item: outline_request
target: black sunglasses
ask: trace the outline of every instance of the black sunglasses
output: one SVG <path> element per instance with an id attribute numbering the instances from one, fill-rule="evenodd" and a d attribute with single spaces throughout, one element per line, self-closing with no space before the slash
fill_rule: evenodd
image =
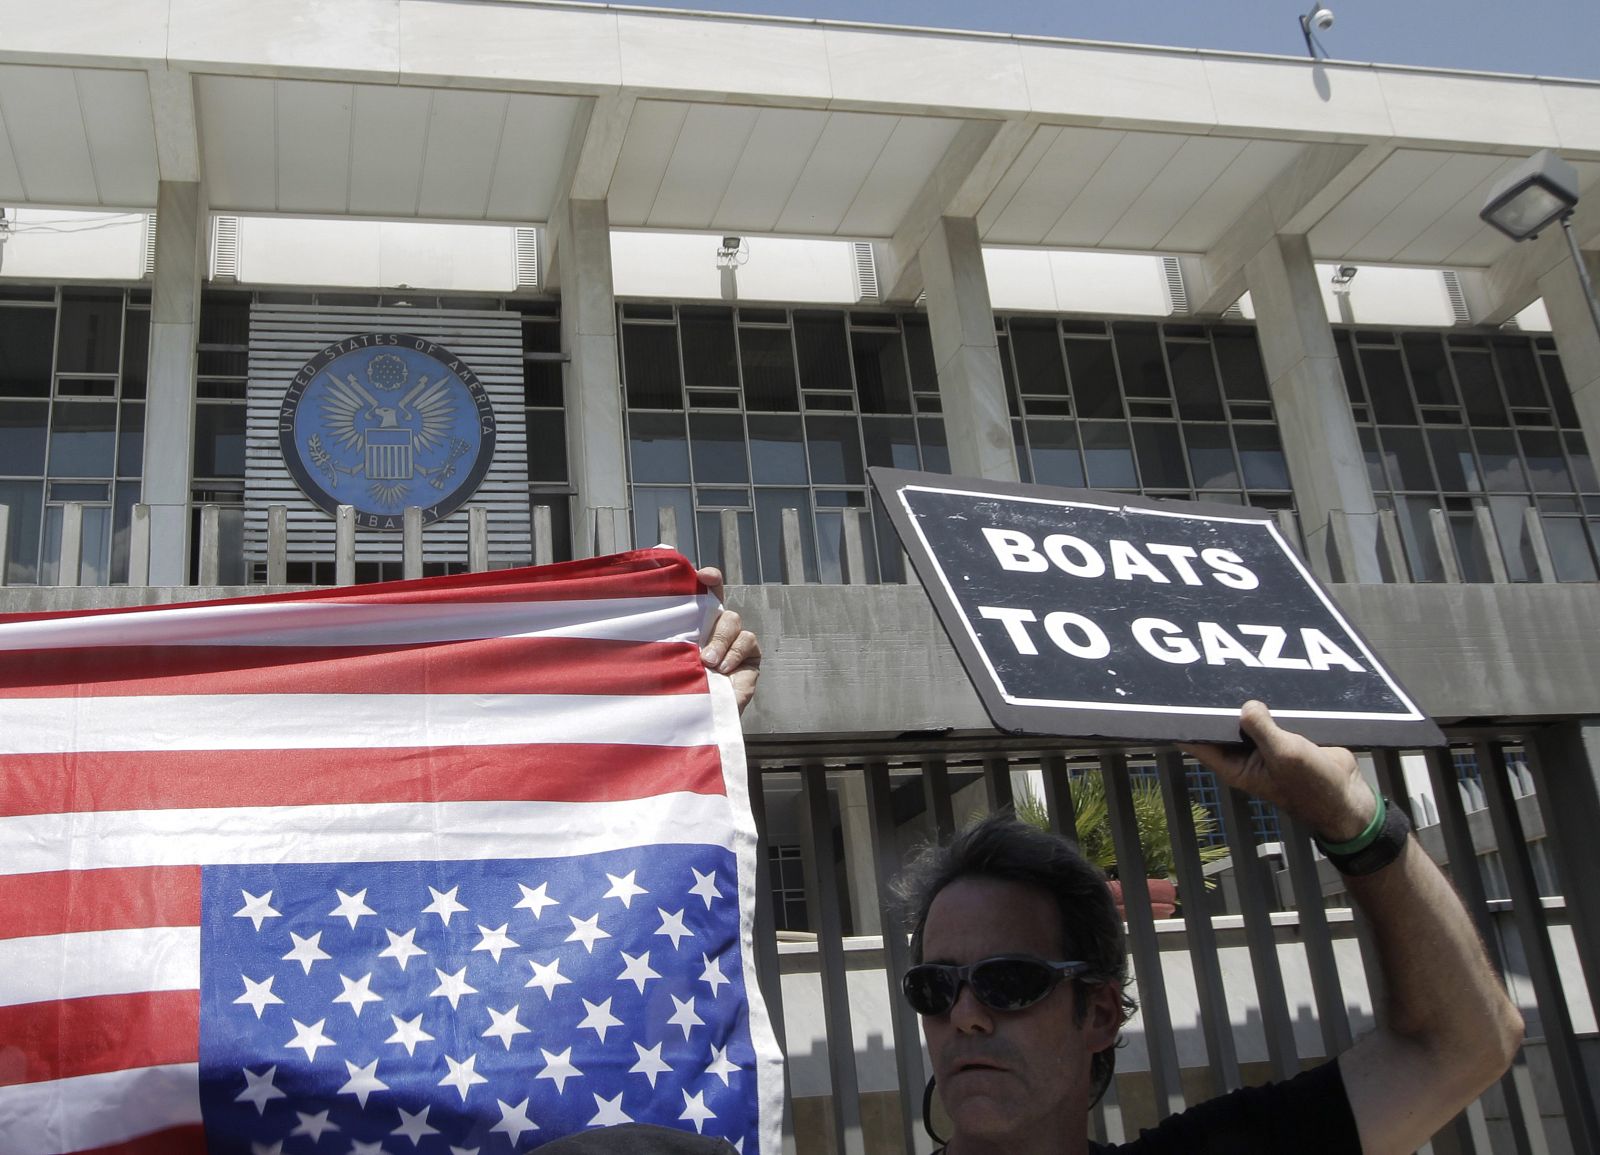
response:
<path id="1" fill-rule="evenodd" d="M 1019 1011 L 1041 1001 L 1063 980 L 1077 977 L 1090 969 L 1090 963 L 1078 961 L 1050 961 L 1027 955 L 1007 955 L 988 958 L 963 966 L 932 963 L 918 964 L 908 969 L 902 980 L 902 991 L 911 1008 L 923 1016 L 943 1015 L 954 1006 L 963 983 L 968 983 L 979 1002 L 990 1009 L 1000 1011 Z"/>

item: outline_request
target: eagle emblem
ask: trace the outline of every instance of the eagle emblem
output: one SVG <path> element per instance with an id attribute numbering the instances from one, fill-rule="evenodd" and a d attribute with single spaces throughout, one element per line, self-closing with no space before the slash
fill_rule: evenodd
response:
<path id="1" fill-rule="evenodd" d="M 487 393 L 471 369 L 450 351 L 427 339 L 404 334 L 362 334 L 334 344 L 300 368 L 286 395 L 279 428 L 286 462 L 306 495 L 330 513 L 340 504 L 354 505 L 361 524 L 374 528 L 399 528 L 404 508 L 414 505 L 423 509 L 425 523 L 446 516 L 476 491 L 492 454 L 495 422 Z"/>

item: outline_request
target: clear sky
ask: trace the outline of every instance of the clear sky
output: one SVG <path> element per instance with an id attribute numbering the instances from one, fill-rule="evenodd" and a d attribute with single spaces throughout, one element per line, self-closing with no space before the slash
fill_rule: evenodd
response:
<path id="1" fill-rule="evenodd" d="M 655 6 L 845 20 L 1283 54 L 1305 53 L 1297 17 L 1307 9 L 1290 0 L 978 0 L 642 0 Z M 1327 0 L 1337 19 L 1334 28 L 1319 37 L 1329 56 L 1338 59 L 1600 80 L 1600 0 Z"/>

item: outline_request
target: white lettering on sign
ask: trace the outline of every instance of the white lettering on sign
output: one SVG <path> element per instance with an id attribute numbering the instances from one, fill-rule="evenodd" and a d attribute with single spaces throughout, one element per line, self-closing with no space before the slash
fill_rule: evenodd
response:
<path id="1" fill-rule="evenodd" d="M 1017 531 L 985 527 L 981 530 L 1002 568 L 1012 571 L 1037 573 L 1046 571 L 1049 567 L 1047 560 L 1035 550 L 1033 539 L 1027 534 Z"/>
<path id="2" fill-rule="evenodd" d="M 1105 545 L 1113 578 L 1128 582 L 1138 577 L 1156 584 L 1171 584 L 1172 580 L 1149 555 L 1164 559 L 1181 582 L 1191 586 L 1202 586 L 1205 580 L 1190 561 L 1197 557 L 1209 570 L 1209 576 L 1220 585 L 1239 590 L 1258 589 L 1259 579 L 1232 549 L 1209 548 L 1197 552 L 1188 546 L 1146 542 L 1142 548 L 1124 539 L 1112 539 Z M 1086 540 L 1068 534 L 1051 534 L 1044 538 L 1041 548 L 1027 532 L 986 526 L 980 530 L 1001 567 L 1011 572 L 1042 573 L 1053 567 L 1072 576 L 1091 578 L 1102 576 L 1108 570 L 1106 557 Z"/>
<path id="3" fill-rule="evenodd" d="M 1134 621 L 1132 631 L 1136 641 L 1148 654 L 1162 661 L 1173 664 L 1188 664 L 1199 660 L 1199 652 L 1191 641 L 1186 638 L 1176 624 L 1160 618 L 1146 617 Z"/>
<path id="4" fill-rule="evenodd" d="M 1213 569 L 1213 578 L 1220 583 L 1231 588 L 1242 590 L 1256 589 L 1259 585 L 1259 580 L 1254 573 L 1242 565 L 1240 557 L 1233 551 L 1220 548 L 1209 548 L 1201 551 L 1200 559 Z"/>
<path id="5" fill-rule="evenodd" d="M 1023 627 L 1023 623 L 1037 621 L 1036 615 L 1027 609 L 982 606 L 977 608 L 980 615 L 984 619 L 1001 621 L 1006 630 L 1009 638 L 1018 653 L 1031 656 L 1039 652 L 1027 632 Z"/>
<path id="6" fill-rule="evenodd" d="M 1301 633 L 1312 669 L 1327 670 L 1334 664 L 1355 672 L 1364 672 L 1364 667 L 1357 662 L 1320 630 L 1312 628 L 1302 628 Z"/>
<path id="7" fill-rule="evenodd" d="M 1318 628 L 1300 628 L 1300 644 L 1307 656 L 1287 656 L 1283 652 L 1289 636 L 1284 627 L 1242 624 L 1229 629 L 1215 622 L 1203 621 L 1196 624 L 1197 646 L 1176 623 L 1156 617 L 1140 617 L 1132 623 L 1131 632 L 1138 646 L 1150 656 L 1171 664 L 1191 664 L 1202 659 L 1209 665 L 1224 665 L 1231 661 L 1248 667 L 1293 670 L 1326 670 L 1336 665 L 1354 672 L 1365 672 L 1365 668 Z M 1239 637 L 1261 640 L 1253 652 Z"/>
<path id="8" fill-rule="evenodd" d="M 1043 548 L 1050 561 L 1063 571 L 1076 576 L 1092 578 L 1102 576 L 1106 570 L 1105 562 L 1094 548 L 1080 538 L 1064 534 L 1051 534 L 1044 539 Z M 1077 556 L 1068 558 L 1066 550 L 1071 550 Z"/>
<path id="9" fill-rule="evenodd" d="M 1065 611 L 1055 611 L 1046 615 L 1044 623 L 1045 632 L 1059 649 L 1074 656 L 1087 659 L 1099 659 L 1109 655 L 1111 648 L 1109 639 L 1102 629 L 1092 621 L 1082 615 Z M 1070 626 L 1085 635 L 1081 642 L 1067 632 Z"/>

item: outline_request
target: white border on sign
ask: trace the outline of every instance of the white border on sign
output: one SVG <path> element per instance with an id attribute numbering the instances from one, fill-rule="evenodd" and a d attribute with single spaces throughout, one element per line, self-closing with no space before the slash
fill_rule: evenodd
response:
<path id="1" fill-rule="evenodd" d="M 1188 520 L 1263 526 L 1342 629 L 1348 639 L 1354 642 L 1408 713 L 1357 711 L 1272 710 L 1278 717 L 1362 721 L 1418 721 L 1426 718 L 1391 676 L 1317 582 L 1270 520 L 1145 508 L 918 485 L 904 485 L 896 493 L 948 597 L 959 612 L 963 625 L 1001 697 L 1009 704 L 1050 708 L 1099 710 L 1132 713 L 1157 713 L 1205 716 L 1235 716 L 1238 707 L 1210 707 L 1024 698 L 1009 694 L 941 564 L 921 528 L 920 521 L 905 495 L 911 491 L 1028 503 L 1107 512 L 1134 513 Z"/>

